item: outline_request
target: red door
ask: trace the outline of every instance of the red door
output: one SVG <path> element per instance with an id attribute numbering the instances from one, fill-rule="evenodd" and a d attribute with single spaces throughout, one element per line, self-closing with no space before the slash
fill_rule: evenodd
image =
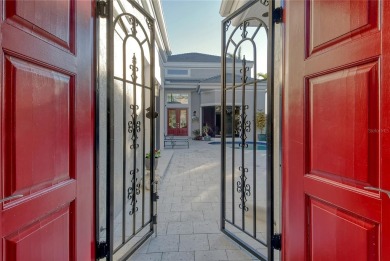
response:
<path id="1" fill-rule="evenodd" d="M 388 1 L 348 0 L 305 1 L 287 1 L 285 8 L 285 80 L 283 98 L 283 251 L 284 261 L 311 260 L 390 260 L 390 198 L 376 189 L 390 190 L 390 40 L 390 6 Z"/>
<path id="2" fill-rule="evenodd" d="M 93 158 L 94 120 L 92 78 L 93 28 L 92 3 L 88 1 L 63 0 L 59 1 L 17 0 L 13 1 L 1 1 L 0 12 L 3 16 L 1 22 L 1 70 L 1 145 L 0 156 L 1 178 L 0 197 L 5 198 L 15 196 L 19 198 L 1 203 L 0 218 L 1 223 L 0 230 L 2 241 L 0 245 L 0 259 L 9 261 L 18 260 L 90 260 L 94 258 L 93 189 L 94 156 Z"/>
<path id="3" fill-rule="evenodd" d="M 168 109 L 168 135 L 181 136 L 188 136 L 188 109 Z"/>

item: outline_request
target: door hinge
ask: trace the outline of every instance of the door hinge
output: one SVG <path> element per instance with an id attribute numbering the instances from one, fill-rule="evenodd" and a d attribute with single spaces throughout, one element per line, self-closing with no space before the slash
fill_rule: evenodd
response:
<path id="1" fill-rule="evenodd" d="M 154 215 L 152 218 L 152 222 L 153 224 L 157 224 L 157 215 Z"/>
<path id="2" fill-rule="evenodd" d="M 277 250 L 281 250 L 282 246 L 282 235 L 280 234 L 274 234 L 272 237 L 272 239 L 271 244 L 273 249 Z"/>
<path id="3" fill-rule="evenodd" d="M 97 1 L 97 13 L 99 17 L 103 18 L 107 18 L 108 16 L 108 7 L 107 2 L 103 1 Z"/>
<path id="4" fill-rule="evenodd" d="M 109 248 L 107 243 L 104 241 L 97 243 L 96 252 L 96 258 L 98 259 L 102 259 L 108 257 L 109 252 Z"/>
<path id="5" fill-rule="evenodd" d="M 154 202 L 158 202 L 156 201 L 160 198 L 159 197 L 157 193 L 152 193 L 152 201 Z"/>
<path id="6" fill-rule="evenodd" d="M 281 7 L 277 7 L 279 8 L 275 8 L 273 12 L 273 22 L 277 24 L 282 23 L 283 21 L 283 8 Z"/>

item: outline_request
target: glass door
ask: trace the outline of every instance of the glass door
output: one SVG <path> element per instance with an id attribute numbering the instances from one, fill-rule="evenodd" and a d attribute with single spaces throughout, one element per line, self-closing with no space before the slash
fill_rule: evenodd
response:
<path id="1" fill-rule="evenodd" d="M 175 136 L 188 136 L 188 109 L 168 109 L 168 135 Z"/>

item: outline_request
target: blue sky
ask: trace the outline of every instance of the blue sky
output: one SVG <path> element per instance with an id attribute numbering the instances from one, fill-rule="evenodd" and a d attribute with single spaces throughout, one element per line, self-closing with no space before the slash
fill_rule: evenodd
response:
<path id="1" fill-rule="evenodd" d="M 172 54 L 195 52 L 211 54 L 221 56 L 221 42 L 220 38 L 221 32 L 221 21 L 224 19 L 219 15 L 219 11 L 221 0 L 162 0 L 163 11 L 171 47 Z"/>
<path id="2" fill-rule="evenodd" d="M 177 54 L 193 52 L 203 53 L 221 56 L 221 22 L 224 18 L 220 16 L 219 11 L 222 0 L 161 0 L 172 54 Z M 266 73 L 267 69 L 266 55 L 267 57 L 267 42 L 264 32 L 264 36 L 258 44 L 257 60 L 258 72 Z M 252 60 L 254 57 L 246 57 L 248 58 Z M 242 51 L 245 55 L 245 50 Z"/>

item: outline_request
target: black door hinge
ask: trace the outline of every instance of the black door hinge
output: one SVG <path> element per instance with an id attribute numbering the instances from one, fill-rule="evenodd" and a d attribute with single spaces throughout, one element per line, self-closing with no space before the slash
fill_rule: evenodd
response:
<path id="1" fill-rule="evenodd" d="M 282 235 L 280 234 L 274 234 L 272 237 L 272 239 L 271 244 L 273 249 L 277 250 L 281 250 L 282 246 Z"/>
<path id="2" fill-rule="evenodd" d="M 156 201 L 160 198 L 159 197 L 157 193 L 152 193 L 152 201 L 154 202 L 158 202 Z"/>
<path id="3" fill-rule="evenodd" d="M 102 18 L 107 18 L 108 16 L 108 7 L 107 2 L 103 1 L 97 1 L 97 12 L 98 16 L 100 16 Z"/>
<path id="4" fill-rule="evenodd" d="M 153 224 L 157 224 L 157 215 L 154 215 L 152 218 L 152 222 Z"/>
<path id="5" fill-rule="evenodd" d="M 105 258 L 108 257 L 109 252 L 109 248 L 107 243 L 103 241 L 97 243 L 96 252 L 96 258 L 99 259 Z"/>
<path id="6" fill-rule="evenodd" d="M 281 7 L 277 7 L 279 8 L 275 8 L 273 12 L 273 22 L 277 24 L 281 23 L 283 20 L 283 8 Z"/>

